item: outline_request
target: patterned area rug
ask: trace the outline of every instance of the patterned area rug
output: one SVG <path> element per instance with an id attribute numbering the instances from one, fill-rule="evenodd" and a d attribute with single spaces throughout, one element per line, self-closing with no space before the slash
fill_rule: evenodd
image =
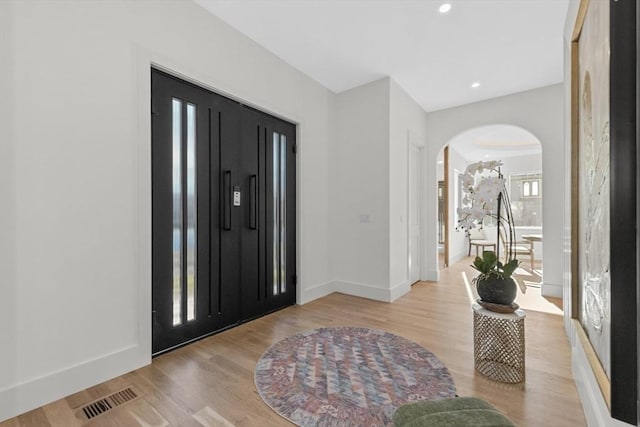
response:
<path id="1" fill-rule="evenodd" d="M 264 353 L 256 366 L 255 383 L 260 395 L 267 404 L 282 416 L 300 426 L 390 426 L 395 409 L 405 403 L 418 400 L 454 397 L 455 388 L 452 378 L 447 369 L 434 354 L 417 344 L 402 337 L 381 331 L 366 328 L 336 327 L 311 330 L 287 338 L 277 343 Z"/>

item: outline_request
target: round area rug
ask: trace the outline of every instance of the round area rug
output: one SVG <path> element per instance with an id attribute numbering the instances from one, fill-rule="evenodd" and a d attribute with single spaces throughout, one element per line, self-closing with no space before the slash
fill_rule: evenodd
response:
<path id="1" fill-rule="evenodd" d="M 255 373 L 255 384 L 262 399 L 280 415 L 300 426 L 392 426 L 392 416 L 396 408 L 410 401 L 454 397 L 455 388 L 452 378 L 447 369 L 437 357 L 425 348 L 400 336 L 373 329 L 348 327 L 333 327 L 307 331 L 287 338 L 277 343 L 264 353 L 258 362 Z"/>

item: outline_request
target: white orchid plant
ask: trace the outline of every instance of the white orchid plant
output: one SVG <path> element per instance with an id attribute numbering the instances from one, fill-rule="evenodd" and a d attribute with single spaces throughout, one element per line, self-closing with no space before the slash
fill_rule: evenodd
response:
<path id="1" fill-rule="evenodd" d="M 461 177 L 464 196 L 462 200 L 463 206 L 458 207 L 457 211 L 459 219 L 458 229 L 463 229 L 468 233 L 477 226 L 482 227 L 485 216 L 494 217 L 499 196 L 506 190 L 505 185 L 506 181 L 500 173 L 501 161 L 480 161 L 469 165 Z M 481 175 L 478 182 L 476 185 L 476 179 L 477 175 Z M 490 175 L 495 172 L 497 175 Z"/>
<path id="2" fill-rule="evenodd" d="M 482 228 L 486 217 L 495 219 L 499 233 L 503 232 L 507 239 L 505 243 L 506 261 L 503 265 L 499 260 L 499 256 L 491 251 L 484 252 L 482 257 L 476 257 L 473 267 L 482 274 L 477 278 L 485 279 L 492 275 L 501 278 L 509 278 L 519 264 L 512 247 L 515 237 L 514 224 L 508 194 L 506 188 L 506 180 L 503 176 L 500 168 L 504 164 L 500 161 L 479 161 L 468 166 L 462 176 L 462 190 L 464 194 L 462 201 L 463 206 L 458 207 L 457 211 L 459 219 L 456 230 L 464 230 L 469 237 L 471 230 L 477 227 Z M 497 239 L 497 248 L 499 253 L 501 239 Z"/>

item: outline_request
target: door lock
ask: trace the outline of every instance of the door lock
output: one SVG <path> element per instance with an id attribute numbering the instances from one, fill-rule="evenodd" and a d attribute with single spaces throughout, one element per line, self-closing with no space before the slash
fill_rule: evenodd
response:
<path id="1" fill-rule="evenodd" d="M 234 186 L 233 197 L 233 206 L 236 207 L 240 206 L 241 204 L 241 196 L 240 187 L 238 186 Z"/>

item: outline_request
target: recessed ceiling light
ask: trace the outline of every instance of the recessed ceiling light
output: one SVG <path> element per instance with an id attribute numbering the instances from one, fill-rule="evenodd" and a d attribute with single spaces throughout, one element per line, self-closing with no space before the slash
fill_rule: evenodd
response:
<path id="1" fill-rule="evenodd" d="M 473 82 L 471 85 L 472 88 L 478 88 L 480 85 L 480 83 L 478 82 Z"/>
<path id="2" fill-rule="evenodd" d="M 490 156 L 487 154 L 485 154 L 484 157 L 487 158 Z"/>
<path id="3" fill-rule="evenodd" d="M 451 9 L 451 4 L 449 3 L 443 3 L 439 8 L 439 12 L 443 14 L 444 14 L 450 11 Z"/>
<path id="4" fill-rule="evenodd" d="M 440 160 L 436 162 L 438 163 L 436 164 L 442 164 L 445 162 L 441 160 Z"/>

